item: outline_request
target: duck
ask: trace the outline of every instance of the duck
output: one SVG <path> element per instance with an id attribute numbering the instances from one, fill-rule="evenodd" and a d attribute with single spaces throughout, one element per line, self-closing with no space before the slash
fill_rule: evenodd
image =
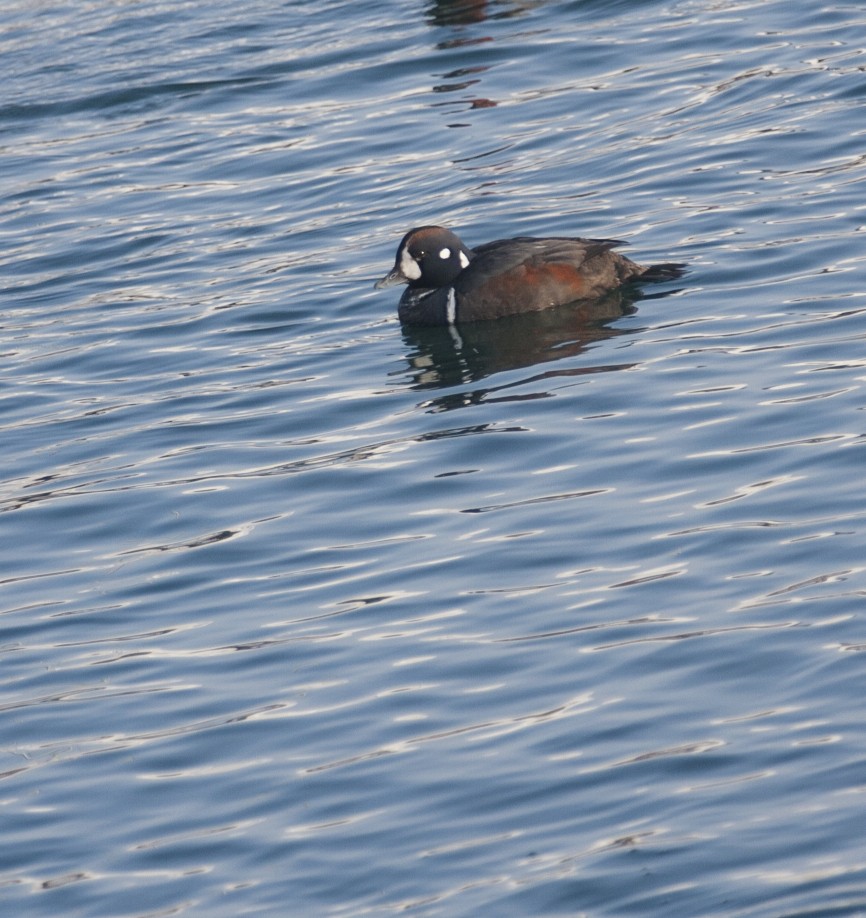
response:
<path id="1" fill-rule="evenodd" d="M 627 285 L 676 279 L 685 273 L 685 263 L 666 263 L 644 266 L 613 250 L 628 243 L 611 239 L 523 236 L 501 239 L 470 248 L 452 231 L 439 225 L 424 225 L 409 230 L 399 243 L 393 269 L 374 285 L 377 290 L 400 284 L 408 285 L 398 304 L 398 318 L 407 325 L 446 325 L 491 320 L 515 314 L 536 312 L 553 307 L 598 300 Z"/>

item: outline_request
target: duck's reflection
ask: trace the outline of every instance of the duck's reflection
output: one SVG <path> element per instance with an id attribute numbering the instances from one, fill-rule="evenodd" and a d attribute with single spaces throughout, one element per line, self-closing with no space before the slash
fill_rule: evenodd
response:
<path id="1" fill-rule="evenodd" d="M 603 300 L 453 327 L 403 327 L 404 340 L 410 349 L 408 356 L 413 389 L 442 389 L 483 380 L 496 373 L 548 363 L 581 354 L 593 343 L 629 333 L 627 329 L 611 327 L 610 321 L 635 313 L 634 296 L 617 290 Z M 606 364 L 597 366 L 563 367 L 519 380 L 442 395 L 424 404 L 435 410 L 448 410 L 490 400 L 521 400 L 546 397 L 549 393 L 543 386 L 527 392 L 527 384 L 550 379 L 610 371 L 634 366 L 630 363 Z M 519 386 L 520 392 L 507 392 Z"/>
<path id="2" fill-rule="evenodd" d="M 427 6 L 426 15 L 429 24 L 435 26 L 458 25 L 465 25 L 485 21 L 487 17 L 487 0 L 435 0 Z"/>

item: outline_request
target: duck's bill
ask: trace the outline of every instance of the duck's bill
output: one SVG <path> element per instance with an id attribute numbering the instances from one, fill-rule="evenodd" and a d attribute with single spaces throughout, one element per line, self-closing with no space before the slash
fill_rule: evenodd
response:
<path id="1" fill-rule="evenodd" d="M 407 283 L 408 279 L 403 275 L 399 269 L 395 268 L 388 274 L 374 284 L 374 289 L 378 290 L 397 285 Z"/>

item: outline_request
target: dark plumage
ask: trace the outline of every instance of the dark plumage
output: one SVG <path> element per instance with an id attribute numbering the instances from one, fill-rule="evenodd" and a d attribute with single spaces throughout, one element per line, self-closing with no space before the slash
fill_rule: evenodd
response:
<path id="1" fill-rule="evenodd" d="M 450 230 L 437 226 L 425 226 L 409 230 L 399 245 L 393 270 L 375 285 L 377 289 L 402 283 L 409 284 L 400 301 L 398 311 L 403 323 L 419 325 L 443 325 L 491 319 L 519 313 L 533 312 L 564 304 L 593 301 L 628 283 L 674 279 L 684 274 L 684 265 L 671 263 L 645 267 L 612 250 L 625 243 L 614 240 L 555 237 L 547 238 L 521 237 L 499 240 L 470 249 Z"/>

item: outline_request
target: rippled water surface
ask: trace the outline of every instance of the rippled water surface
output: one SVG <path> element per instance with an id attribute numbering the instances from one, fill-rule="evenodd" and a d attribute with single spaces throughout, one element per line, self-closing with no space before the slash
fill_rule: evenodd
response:
<path id="1" fill-rule="evenodd" d="M 866 914 L 864 653 L 866 646 L 866 253 L 866 16 L 860 4 L 697 0 L 679 2 L 197 3 L 13 3 L 0 12 L 2 171 L 0 583 L 0 792 L 3 850 L 0 897 L 6 915 L 809 915 Z M 691 271 L 602 322 L 569 309 L 449 330 L 400 328 L 394 291 L 372 292 L 409 225 L 446 222 L 471 244 L 522 233 L 625 238 L 640 261 L 688 261 Z"/>

